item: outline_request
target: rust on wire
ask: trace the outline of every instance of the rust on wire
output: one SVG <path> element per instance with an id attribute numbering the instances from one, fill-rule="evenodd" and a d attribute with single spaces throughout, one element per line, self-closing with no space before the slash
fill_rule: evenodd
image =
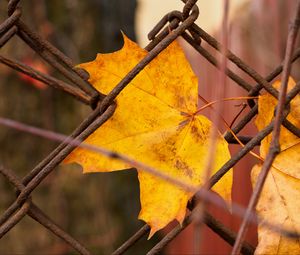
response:
<path id="1" fill-rule="evenodd" d="M 75 87 L 53 77 L 46 74 L 44 74 L 18 61 L 6 58 L 0 55 L 0 62 L 18 71 L 28 75 L 35 79 L 40 81 L 56 89 L 58 89 L 73 96 L 77 99 L 86 104 L 91 104 L 91 97 L 86 94 L 79 89 Z"/>
<path id="2" fill-rule="evenodd" d="M 248 205 L 246 213 L 244 217 L 241 225 L 234 245 L 231 254 L 237 254 L 240 252 L 242 243 L 245 237 L 247 231 L 249 227 L 249 216 L 251 212 L 255 210 L 257 204 L 265 182 L 268 174 L 276 157 L 280 152 L 279 136 L 280 136 L 281 125 L 286 117 L 285 112 L 288 104 L 287 100 L 288 80 L 290 75 L 292 64 L 292 56 L 294 49 L 298 33 L 300 16 L 300 0 L 298 0 L 295 17 L 294 17 L 292 25 L 288 34 L 285 56 L 283 66 L 283 72 L 281 80 L 281 84 L 278 99 L 278 103 L 274 119 L 274 126 L 269 150 L 265 160 L 263 163 L 261 170 L 259 174 Z"/>
<path id="3" fill-rule="evenodd" d="M 58 226 L 46 215 L 32 202 L 31 202 L 27 213 L 28 215 L 49 230 L 69 244 L 76 250 L 82 254 L 88 255 L 90 254 L 87 249 L 76 240 Z M 0 173 L 6 178 L 16 187 L 18 191 L 20 191 L 26 187 L 19 181 L 17 176 L 11 171 L 0 166 Z"/>
<path id="4" fill-rule="evenodd" d="M 80 254 L 89 255 L 90 253 L 86 247 L 55 223 L 31 200 L 31 194 L 67 155 L 86 138 L 112 116 L 116 107 L 114 101 L 135 76 L 149 64 L 152 60 L 178 37 L 180 36 L 208 61 L 217 68 L 222 68 L 218 60 L 200 44 L 203 40 L 215 51 L 221 51 L 222 45 L 215 39 L 194 23 L 200 13 L 196 4 L 197 0 L 181 0 L 184 4 L 182 11 L 174 10 L 166 14 L 148 34 L 150 42 L 145 48 L 148 53 L 112 90 L 108 95 L 101 94 L 88 83 L 89 76 L 84 70 L 74 67 L 73 61 L 53 45 L 27 26 L 25 22 L 21 20 L 22 13 L 19 0 L 10 0 L 7 5 L 8 17 L 0 25 L 0 49 L 16 35 L 19 37 L 41 57 L 46 62 L 57 70 L 65 78 L 67 82 L 36 70 L 23 63 L 0 55 L 0 62 L 19 72 L 25 73 L 33 78 L 74 97 L 78 101 L 91 106 L 93 110 L 90 114 L 73 132 L 69 137 L 46 131 L 41 132 L 46 138 L 62 142 L 21 180 L 12 171 L 0 166 L 0 172 L 5 179 L 17 189 L 17 196 L 15 200 L 0 216 L 0 238 L 10 231 L 27 215 L 39 223 L 70 246 Z M 279 112 L 281 116 L 280 121 L 272 122 L 253 137 L 240 135 L 236 137 L 245 145 L 209 179 L 207 185 L 211 187 L 218 182 L 227 171 L 234 166 L 247 154 L 275 129 L 278 129 L 280 123 L 300 138 L 300 130 L 286 119 L 291 101 L 300 91 L 300 82 L 285 96 L 279 97 L 279 92 L 271 86 L 270 82 L 283 71 L 286 80 L 291 64 L 300 57 L 300 47 L 292 53 L 291 49 L 285 63 L 281 64 L 265 77 L 249 66 L 241 59 L 230 51 L 226 50 L 226 58 L 253 80 L 253 84 L 248 82 L 228 67 L 224 70 L 226 75 L 247 92 L 249 96 L 258 96 L 262 89 L 276 98 L 280 98 L 281 105 Z M 236 244 L 235 251 L 241 250 L 242 254 L 254 254 L 254 248 L 242 240 L 243 235 L 234 233 L 205 211 L 204 212 L 203 222 L 230 245 Z M 196 212 L 195 207 L 197 199 L 217 204 L 214 198 L 210 199 L 209 194 L 199 190 L 190 202 L 188 208 L 192 213 L 186 217 L 182 226 L 177 226 L 149 251 L 148 254 L 157 254 L 187 226 L 191 223 L 190 215 Z M 232 129 L 235 135 L 239 134 L 244 128 L 258 114 L 258 106 L 254 99 L 248 99 L 250 109 L 235 125 Z M 118 255 L 123 254 L 151 230 L 148 225 L 144 225 L 112 254 Z M 0 125 L 4 125 L 24 131 L 39 135 L 39 130 L 10 120 L 10 125 L 1 118 Z M 294 238 L 300 238 L 298 234 L 270 224 L 267 226 L 282 234 Z M 236 138 L 228 130 L 224 136 L 228 143 L 237 143 Z M 295 23 L 291 30 L 297 32 L 300 19 L 296 19 Z M 241 216 L 245 216 L 245 208 L 233 211 Z M 256 221 L 255 216 L 251 211 L 250 218 L 244 221 Z M 241 231 L 245 231 L 245 226 Z M 167 177 L 157 176 L 161 178 Z"/>
<path id="5" fill-rule="evenodd" d="M 0 47 L 2 47 L 16 34 L 18 30 L 16 26 L 11 27 L 5 34 L 4 32 L 4 34 L 0 39 Z"/>
<path id="6" fill-rule="evenodd" d="M 1 36 L 13 26 L 15 25 L 16 21 L 20 18 L 22 13 L 20 9 L 18 8 L 17 8 L 10 17 L 3 22 L 0 26 L 0 36 Z"/>

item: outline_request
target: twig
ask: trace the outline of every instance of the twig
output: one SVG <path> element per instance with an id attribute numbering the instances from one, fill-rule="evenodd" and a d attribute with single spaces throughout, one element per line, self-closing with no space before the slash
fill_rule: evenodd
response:
<path id="1" fill-rule="evenodd" d="M 183 189 L 188 192 L 196 192 L 199 188 L 195 186 L 182 181 L 175 178 L 170 175 L 166 174 L 162 171 L 156 169 L 141 162 L 135 160 L 122 154 L 97 146 L 96 146 L 83 142 L 83 139 L 77 138 L 71 138 L 65 135 L 24 124 L 19 122 L 4 118 L 0 118 L 0 124 L 17 130 L 29 133 L 52 140 L 57 141 L 63 142 L 69 146 L 65 147 L 72 150 L 76 147 L 79 147 L 90 150 L 111 158 L 120 160 L 125 162 L 129 164 L 133 167 L 135 167 L 165 180 Z M 35 185 L 30 185 L 30 190 L 28 184 L 26 187 L 26 195 L 28 195 L 37 183 L 33 184 Z M 61 162 L 70 152 L 64 152 L 64 156 L 59 158 Z M 94 124 L 93 131 L 98 125 Z M 25 194 L 21 195 L 25 197 Z"/>
<path id="2" fill-rule="evenodd" d="M 295 18 L 290 29 L 287 41 L 286 52 L 284 61 L 283 72 L 279 94 L 277 109 L 275 117 L 274 126 L 270 148 L 257 180 L 253 193 L 250 199 L 246 214 L 243 219 L 241 226 L 239 230 L 237 238 L 231 254 L 239 254 L 241 248 L 241 244 L 248 229 L 250 213 L 254 210 L 257 204 L 262 190 L 266 179 L 268 174 L 276 155 L 280 153 L 279 137 L 281 124 L 285 118 L 284 114 L 284 110 L 287 90 L 288 80 L 290 74 L 291 66 L 291 60 L 295 42 L 297 36 L 300 20 L 300 1 L 298 1 Z"/>
<path id="3" fill-rule="evenodd" d="M 35 127 L 30 126 L 17 122 L 9 120 L 9 122 L 5 121 L 0 117 L 0 124 L 8 125 L 12 128 L 16 128 L 19 130 L 37 135 L 51 139 L 58 140 L 64 139 L 64 142 L 72 146 L 73 146 L 79 142 L 76 140 L 70 139 L 70 137 L 66 140 L 65 136 L 61 134 L 57 134 L 60 136 L 56 136 L 56 133 L 49 131 L 41 130 Z M 210 191 L 206 191 L 201 189 L 195 196 L 195 198 L 199 198 L 206 201 L 211 202 L 219 207 L 227 209 L 230 205 L 224 205 L 224 203 L 220 203 L 216 196 L 212 193 Z M 266 220 L 261 220 L 258 218 L 259 222 L 263 221 L 263 224 L 277 231 L 283 231 L 287 236 L 294 237 L 298 237 L 297 233 L 292 232 L 288 231 L 284 231 L 280 228 L 267 222 Z M 232 202 L 231 206 L 234 210 L 237 215 L 243 216 L 245 211 L 242 207 Z M 81 144 L 77 146 L 81 146 L 85 148 L 94 150 L 98 153 L 102 153 L 102 150 L 95 146 L 88 146 Z M 122 156 L 114 152 L 108 151 L 108 154 L 104 155 L 109 156 L 115 159 Z M 185 187 L 185 185 L 182 185 L 181 188 L 186 188 L 187 190 L 192 192 L 199 189 L 199 187 L 195 188 L 192 186 Z M 268 127 L 262 132 L 261 136 L 265 137 L 267 134 L 266 130 L 272 130 L 273 125 L 271 122 L 270 127 Z M 257 223 L 257 216 L 253 213 L 250 220 Z M 159 173 L 158 172 L 157 176 L 169 182 L 170 180 Z M 214 185 L 214 178 L 211 178 L 210 185 Z M 156 169 L 152 169 L 154 172 L 150 174 L 156 175 Z M 137 162 L 130 162 L 134 164 L 140 164 Z M 28 192 L 26 187 L 25 191 Z M 107 151 L 104 150 L 105 154 Z M 171 182 L 173 182 L 172 178 Z M 193 208 L 193 204 L 191 208 Z M 150 168 L 149 166 L 146 167 Z"/>
<path id="4" fill-rule="evenodd" d="M 226 78 L 227 60 L 226 53 L 228 46 L 228 22 L 229 4 L 229 0 L 225 0 L 223 7 L 222 32 L 222 43 L 223 45 L 221 49 L 221 63 L 218 82 L 218 88 L 215 93 L 217 102 L 214 113 L 212 119 L 213 126 L 210 135 L 208 150 L 208 156 L 204 168 L 204 183 L 207 183 L 211 175 L 213 163 L 215 159 L 215 154 L 217 146 L 218 132 L 218 128 L 221 120 L 220 118 L 223 114 L 223 103 L 221 100 L 224 96 L 227 86 L 226 82 Z M 195 227 L 194 230 L 194 253 L 199 255 L 201 242 L 202 226 L 203 216 L 206 209 L 206 202 L 202 201 L 199 205 L 194 208 L 193 219 Z M 202 189 L 208 190 L 210 186 L 204 185 Z"/>

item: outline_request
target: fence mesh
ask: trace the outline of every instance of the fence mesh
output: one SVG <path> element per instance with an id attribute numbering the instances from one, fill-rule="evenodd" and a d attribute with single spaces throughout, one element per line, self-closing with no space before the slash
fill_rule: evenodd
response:
<path id="1" fill-rule="evenodd" d="M 0 166 L 0 171 L 4 179 L 17 189 L 16 199 L 2 214 L 0 218 L 0 239 L 15 227 L 23 217 L 27 216 L 31 217 L 65 242 L 76 251 L 81 254 L 90 254 L 89 250 L 69 233 L 53 222 L 49 216 L 35 204 L 30 195 L 76 146 L 114 114 L 114 101 L 126 86 L 141 70 L 173 41 L 180 36 L 210 63 L 220 69 L 221 65 L 218 59 L 201 45 L 204 40 L 215 52 L 222 52 L 222 46 L 217 40 L 195 24 L 199 11 L 195 0 L 186 0 L 182 11 L 173 11 L 165 15 L 149 34 L 150 43 L 145 49 L 150 53 L 130 71 L 108 95 L 101 94 L 88 83 L 88 74 L 82 70 L 74 67 L 72 60 L 33 30 L 22 20 L 22 11 L 20 7 L 21 0 L 10 0 L 7 6 L 8 18 L 0 24 L 0 47 L 4 46 L 17 36 L 30 47 L 43 59 L 63 76 L 65 80 L 43 73 L 15 60 L 0 55 L 0 62 L 5 65 L 20 72 L 28 75 L 54 88 L 72 96 L 81 103 L 89 105 L 93 110 L 86 118 L 74 131 L 68 139 L 53 132 L 43 130 L 4 118 L 0 118 L 0 124 L 22 131 L 28 132 L 48 138 L 61 141 L 60 145 L 47 156 L 33 169 L 20 180 L 13 171 Z M 263 77 L 241 59 L 231 52 L 226 50 L 226 58 L 251 78 L 254 81 L 252 85 L 234 71 L 227 67 L 225 71 L 226 75 L 251 96 L 257 96 L 263 89 L 278 99 L 279 92 L 269 83 L 282 72 L 284 77 L 288 77 L 290 66 L 300 57 L 300 48 L 296 48 L 293 53 L 286 56 L 285 62 L 277 67 L 267 76 Z M 273 122 L 253 137 L 242 136 L 238 135 L 251 120 L 256 116 L 258 109 L 257 102 L 249 98 L 248 103 L 249 109 L 231 129 L 244 145 L 210 180 L 210 186 L 216 183 L 227 171 L 233 167 L 268 135 L 273 131 L 277 124 Z M 203 218 L 204 223 L 228 243 L 233 245 L 236 239 L 236 234 L 226 227 L 206 211 Z M 157 254 L 187 226 L 191 223 L 191 219 L 188 215 L 182 225 L 177 226 L 160 241 L 148 254 Z M 149 226 L 145 225 L 112 254 L 122 254 L 135 244 L 138 240 L 149 232 Z M 284 109 L 288 110 L 288 104 L 297 94 L 300 90 L 300 82 L 295 87 L 286 97 L 282 98 L 285 106 L 281 111 L 285 113 Z M 283 117 L 282 124 L 300 138 L 300 130 Z M 242 242 L 242 254 L 254 254 L 254 249 L 250 244 Z M 225 137 L 228 143 L 239 143 L 231 132 L 226 132 Z M 299 235 L 281 229 L 277 226 L 272 227 L 286 235 L 295 236 Z M 291 26 L 291 31 L 297 31 L 299 24 L 299 16 Z M 188 204 L 191 211 L 195 208 L 195 198 Z M 206 194 L 198 193 L 202 199 L 207 198 Z M 291 33 L 290 38 L 296 37 Z M 240 210 L 243 215 L 245 210 Z"/>

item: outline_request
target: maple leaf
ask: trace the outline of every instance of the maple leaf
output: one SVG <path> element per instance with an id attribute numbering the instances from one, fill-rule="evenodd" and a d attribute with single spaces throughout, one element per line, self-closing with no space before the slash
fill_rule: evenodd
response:
<path id="1" fill-rule="evenodd" d="M 283 126 L 281 126 L 280 135 L 279 139 L 281 151 L 279 155 L 274 159 L 273 165 L 285 173 L 290 175 L 296 178 L 300 179 L 300 139 Z M 262 130 L 264 128 L 270 123 L 273 118 L 275 108 L 277 104 L 277 100 L 271 95 L 266 94 L 259 97 L 258 106 L 258 115 L 255 122 L 258 130 Z M 290 102 L 290 112 L 287 118 L 294 125 L 299 128 L 300 126 L 300 95 L 298 95 Z M 260 155 L 265 158 L 269 148 L 272 134 L 270 134 L 261 142 L 260 151 Z M 288 92 L 295 86 L 295 81 L 291 78 L 289 78 L 288 85 Z M 280 81 L 276 81 L 273 85 L 277 90 L 280 85 Z"/>
<path id="2" fill-rule="evenodd" d="M 174 42 L 161 53 L 136 76 L 117 98 L 117 107 L 113 116 L 103 125 L 86 139 L 85 143 L 96 145 L 128 156 L 133 159 L 158 169 L 162 169 L 166 174 L 192 185 L 202 185 L 203 173 L 207 158 L 210 133 L 213 124 L 205 117 L 197 114 L 198 88 L 197 80 L 177 42 Z M 164 227 L 175 218 L 181 223 L 185 217 L 187 201 L 194 195 L 162 179 L 138 169 L 138 175 L 140 186 L 140 195 L 141 209 L 139 217 L 151 226 L 150 238 L 158 230 Z M 98 54 L 94 61 L 79 65 L 90 74 L 90 82 L 97 89 L 103 93 L 108 94 L 136 64 L 149 53 L 124 36 L 124 45 L 122 49 L 116 52 L 107 54 Z M 121 161 L 111 159 L 91 151 L 81 148 L 77 148 L 63 161 L 67 163 L 76 162 L 83 166 L 84 172 L 106 172 L 131 168 L 130 165 Z M 217 140 L 215 161 L 213 167 L 213 172 L 219 169 L 230 157 L 227 143 L 219 133 Z M 231 198 L 232 173 L 230 171 L 212 188 L 227 200 Z"/>
<path id="3" fill-rule="evenodd" d="M 300 233 L 300 218 L 299 220 L 300 204 L 298 201 L 300 200 L 300 180 L 292 177 L 272 167 L 267 178 L 256 209 L 258 214 L 280 227 L 291 231 Z M 268 228 L 261 225 L 258 228 L 258 245 L 254 254 L 300 254 L 300 239 L 290 239 Z M 261 168 L 261 166 L 256 165 L 252 170 L 252 178 L 254 185 Z"/>
<path id="4" fill-rule="evenodd" d="M 281 151 L 277 156 L 274 161 L 267 178 L 256 209 L 259 214 L 265 218 L 271 219 L 273 223 L 292 231 L 300 233 L 300 221 L 299 217 L 300 207 L 300 181 L 300 139 L 285 128 L 281 126 L 280 136 L 279 140 Z M 300 239 L 293 240 L 283 236 L 267 228 L 260 225 L 258 231 L 259 242 L 256 250 L 256 254 L 300 254 Z M 258 105 L 258 115 L 256 121 L 256 125 L 260 131 L 269 124 L 273 118 L 275 108 L 277 104 L 277 100 L 269 94 L 259 96 Z M 298 94 L 291 102 L 291 111 L 286 118 L 299 128 L 300 126 L 300 97 Z M 260 148 L 260 153 L 263 158 L 266 157 L 271 141 L 271 133 L 262 142 Z M 261 167 L 262 166 L 258 165 L 252 169 L 252 179 L 254 185 L 255 183 Z M 288 88 L 288 92 L 294 87 L 295 81 L 289 77 Z M 280 85 L 279 80 L 272 85 L 278 89 Z"/>

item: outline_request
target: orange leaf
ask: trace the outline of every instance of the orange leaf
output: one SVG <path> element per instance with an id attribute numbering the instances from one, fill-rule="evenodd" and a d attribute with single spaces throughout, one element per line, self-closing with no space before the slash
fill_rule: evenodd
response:
<path id="1" fill-rule="evenodd" d="M 280 136 L 279 140 L 280 144 L 281 152 L 275 159 L 273 166 L 279 169 L 285 173 L 294 177 L 300 179 L 300 139 L 284 127 L 282 125 L 280 132 Z M 272 96 L 268 94 L 266 94 L 259 97 L 258 108 L 258 115 L 256 121 L 256 125 L 259 131 L 265 127 L 272 121 L 274 113 L 275 108 L 277 104 L 277 100 Z M 299 128 L 300 126 L 300 95 L 297 95 L 291 102 L 291 106 L 290 113 L 287 118 L 289 121 Z M 260 153 L 263 158 L 265 158 L 268 151 L 271 140 L 272 134 L 269 134 L 262 142 L 260 148 Z M 288 84 L 288 92 L 295 86 L 295 81 L 290 77 Z M 272 85 L 278 89 L 280 85 L 279 80 Z"/>
<path id="2" fill-rule="evenodd" d="M 168 48 L 161 53 L 135 77 L 131 83 L 125 88 L 117 98 L 117 107 L 113 116 L 102 126 L 85 140 L 86 143 L 97 145 L 128 156 L 134 159 L 157 169 L 161 169 L 167 174 L 192 185 L 199 185 L 203 184 L 204 167 L 207 159 L 210 131 L 213 124 L 205 117 L 197 114 L 197 78 L 193 73 L 180 47 L 177 42 L 173 42 Z M 181 223 L 185 216 L 187 203 L 193 194 L 187 192 L 180 188 L 142 170 L 138 168 L 138 176 L 140 184 L 140 192 L 141 210 L 139 218 L 147 222 L 151 227 L 150 236 L 176 218 Z M 90 83 L 103 93 L 108 94 L 132 68 L 149 53 L 124 36 L 124 45 L 122 49 L 116 52 L 108 54 L 98 54 L 96 60 L 91 62 L 79 65 L 90 74 Z M 82 148 L 77 148 L 66 158 L 65 163 L 76 162 L 83 166 L 84 172 L 103 172 L 126 169 L 132 167 L 121 161 L 111 159 Z M 217 142 L 216 156 L 213 168 L 213 172 L 219 169 L 230 157 L 226 141 L 219 135 Z M 213 189 L 230 201 L 232 180 L 232 174 L 230 170 Z"/>
<path id="3" fill-rule="evenodd" d="M 300 233 L 300 222 L 299 218 L 300 206 L 299 199 L 300 201 L 300 180 L 292 177 L 274 168 L 271 168 L 267 178 L 256 209 L 258 214 L 269 221 L 278 226 L 291 231 Z M 300 239 L 290 239 L 265 227 L 260 224 L 258 228 L 258 245 L 255 254 L 300 254 Z M 261 167 L 257 164 L 252 170 L 252 177 L 253 183 L 255 183 Z"/>
<path id="4" fill-rule="evenodd" d="M 289 230 L 300 233 L 300 220 L 299 218 L 300 206 L 299 202 L 300 198 L 300 139 L 282 126 L 281 128 L 279 142 L 282 151 L 277 156 L 274 161 L 273 166 L 270 170 L 256 209 L 259 214 L 265 218 L 270 220 L 275 224 Z M 259 240 L 258 246 L 256 250 L 256 254 L 300 254 L 300 239 L 290 239 L 259 224 L 258 234 Z M 277 100 L 269 94 L 259 96 L 258 105 L 258 116 L 255 123 L 260 131 L 272 121 Z M 291 111 L 287 118 L 290 121 L 300 129 L 300 97 L 298 94 L 291 102 Z M 265 158 L 269 149 L 271 138 L 271 134 L 261 142 L 260 152 L 261 156 Z M 252 171 L 252 178 L 254 185 L 260 170 L 260 165 L 256 165 Z M 290 77 L 288 85 L 288 92 L 295 86 L 294 80 Z M 278 81 L 272 85 L 278 89 L 280 82 Z"/>

